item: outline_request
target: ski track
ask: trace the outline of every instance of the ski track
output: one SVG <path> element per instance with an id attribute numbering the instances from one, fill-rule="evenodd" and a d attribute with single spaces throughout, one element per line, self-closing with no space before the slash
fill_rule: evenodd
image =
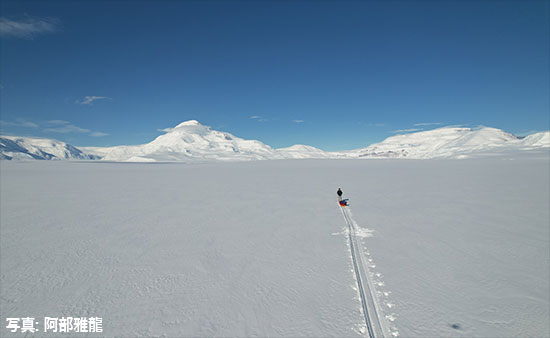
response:
<path id="1" fill-rule="evenodd" d="M 364 255 L 362 245 L 358 241 L 356 235 L 356 224 L 351 217 L 348 211 L 350 206 L 345 207 L 340 207 L 348 229 L 348 236 L 354 273 L 357 281 L 358 290 L 362 305 L 362 310 L 369 338 L 386 337 L 393 335 L 388 328 L 376 294 L 376 290 L 368 266 L 364 260 Z"/>

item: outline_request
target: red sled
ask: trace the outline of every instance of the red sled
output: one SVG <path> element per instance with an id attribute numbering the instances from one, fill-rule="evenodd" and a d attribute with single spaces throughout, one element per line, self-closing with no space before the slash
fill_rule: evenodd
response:
<path id="1" fill-rule="evenodd" d="M 347 206 L 349 205 L 348 203 L 348 199 L 344 199 L 344 200 L 339 201 L 340 206 L 345 207 L 343 206 Z"/>

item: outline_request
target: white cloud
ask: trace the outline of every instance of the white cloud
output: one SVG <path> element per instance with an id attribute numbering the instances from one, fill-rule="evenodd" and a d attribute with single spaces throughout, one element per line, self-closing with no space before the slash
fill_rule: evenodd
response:
<path id="1" fill-rule="evenodd" d="M 53 18 L 44 18 L 42 19 L 28 18 L 21 20 L 12 20 L 2 17 L 0 20 L 0 36 L 21 38 L 30 39 L 37 35 L 54 32 L 58 30 L 58 20 Z"/>
<path id="2" fill-rule="evenodd" d="M 104 99 L 110 99 L 109 97 L 99 96 L 85 96 L 83 99 L 75 101 L 75 103 L 85 105 L 91 105 L 94 101 Z"/>
<path id="3" fill-rule="evenodd" d="M 69 121 L 61 120 L 50 120 L 45 122 L 48 124 L 53 125 L 61 125 L 70 124 L 70 122 Z"/>
<path id="4" fill-rule="evenodd" d="M 57 127 L 49 128 L 44 129 L 45 132 L 66 133 L 88 133 L 91 131 L 88 129 L 82 128 L 69 123 L 70 124 L 64 124 Z"/>
<path id="5" fill-rule="evenodd" d="M 33 128 L 37 128 L 38 126 L 38 124 L 32 122 L 26 121 L 24 122 L 20 122 L 20 126 L 24 127 Z"/>
<path id="6" fill-rule="evenodd" d="M 297 123 L 303 123 L 306 121 L 302 120 L 292 120 L 292 122 Z"/>
<path id="7" fill-rule="evenodd" d="M 95 131 L 90 133 L 90 136 L 97 137 L 102 137 L 107 136 L 110 134 L 98 131 Z"/>
<path id="8" fill-rule="evenodd" d="M 265 122 L 269 121 L 268 119 L 261 116 L 255 115 L 251 116 L 249 118 L 257 121 L 258 122 Z"/>
<path id="9" fill-rule="evenodd" d="M 437 122 L 433 122 L 431 123 L 417 123 L 413 125 L 416 126 L 426 126 L 437 125 L 441 125 L 442 123 Z"/>
<path id="10" fill-rule="evenodd" d="M 43 129 L 44 132 L 63 133 L 77 133 L 88 134 L 93 137 L 104 137 L 110 134 L 99 131 L 92 131 L 88 129 L 79 127 L 70 123 L 69 121 L 59 120 L 50 120 L 45 123 L 53 126 Z"/>
<path id="11" fill-rule="evenodd" d="M 424 130 L 422 129 L 415 128 L 412 128 L 408 129 L 402 129 L 391 131 L 389 132 L 394 133 L 403 133 L 419 131 Z"/>
<path id="12" fill-rule="evenodd" d="M 88 129 L 79 127 L 75 125 L 68 121 L 62 120 L 51 120 L 40 122 L 40 124 L 24 120 L 25 119 L 16 119 L 15 122 L 0 121 L 0 126 L 2 127 L 7 126 L 18 127 L 37 128 L 41 126 L 43 127 L 42 132 L 53 133 L 61 133 L 65 134 L 70 133 L 75 133 L 88 134 L 93 137 L 102 137 L 110 134 L 99 131 L 92 131 Z"/>
<path id="13" fill-rule="evenodd" d="M 46 124 L 52 126 L 47 128 L 43 129 L 44 132 L 65 133 L 79 133 L 88 134 L 93 137 L 104 137 L 110 134 L 99 131 L 92 131 L 88 129 L 79 127 L 70 123 L 69 121 L 61 120 L 50 120 L 45 122 Z"/>
<path id="14" fill-rule="evenodd" d="M 251 119 L 261 119 L 262 117 L 263 116 L 254 115 L 249 117 Z"/>
<path id="15" fill-rule="evenodd" d="M 35 128 L 39 127 L 39 125 L 35 123 L 21 119 L 16 119 L 16 121 L 14 122 L 0 121 L 0 125 L 5 126 L 23 127 L 28 128 Z"/>

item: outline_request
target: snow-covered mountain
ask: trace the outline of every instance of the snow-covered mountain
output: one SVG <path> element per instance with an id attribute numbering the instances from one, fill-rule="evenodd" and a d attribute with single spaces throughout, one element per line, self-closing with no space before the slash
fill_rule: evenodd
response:
<path id="1" fill-rule="evenodd" d="M 541 132 L 530 135 L 526 137 L 522 140 L 522 145 L 528 147 L 550 147 L 550 132 L 546 131 L 548 132 Z"/>
<path id="2" fill-rule="evenodd" d="M 274 149 L 258 140 L 246 140 L 235 136 L 229 133 L 213 130 L 209 127 L 201 124 L 195 120 L 191 120 L 182 123 L 173 128 L 166 129 L 166 134 L 160 136 L 151 142 L 143 145 L 114 147 L 106 149 L 88 148 L 87 150 L 93 152 L 107 161 L 174 161 L 203 160 L 255 160 L 301 158 L 329 158 L 329 154 L 319 149 L 310 146 L 300 145 L 279 149 Z"/>
<path id="3" fill-rule="evenodd" d="M 34 138 L 7 136 L 0 136 L 0 159 L 8 159 L 6 160 L 17 159 L 62 160 L 91 160 L 100 158 L 94 155 L 88 154 L 75 147 L 60 141 L 49 139 Z"/>
<path id="4" fill-rule="evenodd" d="M 392 136 L 381 142 L 356 150 L 336 152 L 326 152 L 320 149 L 305 145 L 296 145 L 285 148 L 275 149 L 257 140 L 246 140 L 225 132 L 214 130 L 193 120 L 181 123 L 173 128 L 164 129 L 165 133 L 147 144 L 109 147 L 81 147 L 80 149 L 56 140 L 26 138 L 6 136 L 0 138 L 0 159 L 99 159 L 107 161 L 150 162 L 174 162 L 200 160 L 244 161 L 252 160 L 321 158 L 407 158 L 418 159 L 441 158 L 459 158 L 550 147 L 550 131 L 538 133 L 521 138 L 498 129 L 485 127 L 477 128 L 446 127 L 428 131 Z"/>
<path id="5" fill-rule="evenodd" d="M 392 136 L 383 141 L 361 149 L 345 152 L 349 157 L 374 158 L 412 158 L 417 159 L 440 158 L 463 158 L 476 155 L 497 152 L 520 150 L 545 147 L 550 147 L 550 132 L 543 132 L 520 138 L 499 129 L 486 127 L 476 128 L 445 127 L 433 130 L 401 135 Z"/>
<path id="6" fill-rule="evenodd" d="M 202 160 L 215 160 L 230 161 L 302 158 L 329 158 L 329 154 L 319 149 L 310 146 L 300 145 L 279 149 L 275 149 L 257 140 L 248 140 L 237 137 L 229 133 L 215 130 L 201 124 L 196 119 L 181 123 L 173 128 L 164 129 L 165 133 L 147 144 L 109 147 L 83 147 L 79 149 L 62 142 L 54 140 L 13 137 L 4 137 L 0 151 L 0 158 L 5 159 L 101 159 L 105 161 L 152 162 L 172 162 Z"/>
<path id="7" fill-rule="evenodd" d="M 305 145 L 295 145 L 290 147 L 276 149 L 284 158 L 302 159 L 309 158 L 331 158 L 335 156 L 330 153 L 314 147 Z"/>
<path id="8" fill-rule="evenodd" d="M 217 131 L 201 124 L 195 120 L 191 120 L 182 123 L 173 128 L 166 129 L 166 134 L 159 136 L 151 142 L 142 145 L 110 147 L 101 159 L 109 161 L 130 161 L 134 162 L 145 161 L 183 161 L 196 159 L 205 160 L 255 160 L 284 158 L 277 151 L 259 141 L 242 139 L 225 132 Z"/>

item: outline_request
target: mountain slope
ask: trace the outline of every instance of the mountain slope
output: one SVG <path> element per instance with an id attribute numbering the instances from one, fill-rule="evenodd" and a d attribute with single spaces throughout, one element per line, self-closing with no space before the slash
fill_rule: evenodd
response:
<path id="1" fill-rule="evenodd" d="M 545 131 L 547 132 L 541 132 L 530 135 L 524 138 L 521 142 L 523 146 L 530 147 L 549 147 L 550 145 L 550 131 Z"/>
<path id="2" fill-rule="evenodd" d="M 311 146 L 303 145 L 296 145 L 289 147 L 276 149 L 284 158 L 294 159 L 317 158 L 330 158 L 335 157 L 329 153 L 317 148 Z"/>
<path id="3" fill-rule="evenodd" d="M 98 157 L 93 155 L 87 154 L 75 147 L 66 143 L 60 141 L 49 139 L 32 138 L 8 136 L 0 136 L 0 159 L 27 159 L 50 160 L 87 160 L 98 159 Z"/>

